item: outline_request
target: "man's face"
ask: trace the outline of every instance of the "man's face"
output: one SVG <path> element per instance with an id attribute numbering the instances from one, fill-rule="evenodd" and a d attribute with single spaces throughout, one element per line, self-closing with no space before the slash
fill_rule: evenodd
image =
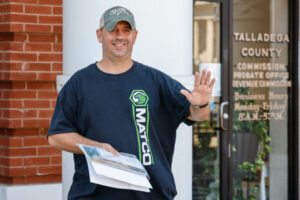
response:
<path id="1" fill-rule="evenodd" d="M 97 37 L 99 42 L 102 43 L 103 55 L 104 56 L 123 57 L 127 57 L 131 58 L 132 48 L 133 50 L 133 45 L 135 42 L 137 34 L 137 31 L 132 31 L 130 26 L 127 22 L 123 21 L 119 21 L 116 25 L 112 31 L 109 31 L 104 28 L 101 29 L 103 30 L 97 30 Z"/>

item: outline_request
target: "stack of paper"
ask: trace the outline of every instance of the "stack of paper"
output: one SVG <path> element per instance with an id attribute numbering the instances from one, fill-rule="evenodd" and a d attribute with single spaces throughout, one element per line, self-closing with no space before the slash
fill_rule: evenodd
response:
<path id="1" fill-rule="evenodd" d="M 88 166 L 89 171 L 90 181 L 94 183 L 111 187 L 122 189 L 128 189 L 149 192 L 152 187 L 149 181 L 149 176 L 147 172 L 144 167 L 136 157 L 135 155 L 123 153 L 122 152 L 120 156 L 116 156 L 109 152 L 105 150 L 98 147 L 81 144 L 77 144 L 83 152 L 86 158 Z"/>

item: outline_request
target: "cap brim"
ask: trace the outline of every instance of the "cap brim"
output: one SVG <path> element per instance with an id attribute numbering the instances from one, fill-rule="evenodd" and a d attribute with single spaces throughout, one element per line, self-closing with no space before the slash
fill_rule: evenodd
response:
<path id="1" fill-rule="evenodd" d="M 125 19 L 116 19 L 111 21 L 105 25 L 104 24 L 104 28 L 108 30 L 108 31 L 112 31 L 118 22 L 123 21 L 124 21 L 128 22 L 131 27 L 132 30 L 136 29 L 135 28 L 133 24 L 127 20 Z"/>

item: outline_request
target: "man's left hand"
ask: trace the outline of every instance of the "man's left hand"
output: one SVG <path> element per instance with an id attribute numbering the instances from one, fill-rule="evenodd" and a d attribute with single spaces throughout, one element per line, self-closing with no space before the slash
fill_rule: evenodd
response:
<path id="1" fill-rule="evenodd" d="M 192 92 L 191 93 L 186 90 L 182 90 L 180 91 L 187 99 L 192 105 L 197 105 L 199 106 L 207 104 L 210 100 L 212 96 L 213 87 L 216 80 L 216 78 L 212 78 L 211 80 L 211 72 L 209 71 L 203 70 L 202 72 L 201 79 L 198 72 L 196 72 L 195 77 L 194 84 L 194 88 Z"/>

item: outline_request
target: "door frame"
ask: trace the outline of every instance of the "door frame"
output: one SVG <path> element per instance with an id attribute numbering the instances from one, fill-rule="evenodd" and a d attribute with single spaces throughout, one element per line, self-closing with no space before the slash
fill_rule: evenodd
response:
<path id="1" fill-rule="evenodd" d="M 232 167 L 231 160 L 232 150 L 231 146 L 232 142 L 232 128 L 231 124 L 232 124 L 233 109 L 232 105 L 233 101 L 232 96 L 232 89 L 231 85 L 232 79 L 232 47 L 233 43 L 232 39 L 233 31 L 233 27 L 232 25 L 233 21 L 232 10 L 233 0 L 194 0 L 193 2 L 199 1 L 216 3 L 220 3 L 220 28 L 221 32 L 220 39 L 220 47 L 221 75 L 221 87 L 222 85 L 220 103 L 225 102 L 229 102 L 224 108 L 224 113 L 228 113 L 229 117 L 228 119 L 223 119 L 223 126 L 226 127 L 226 130 L 220 128 L 220 140 L 219 144 L 220 146 L 219 150 L 220 158 L 220 198 L 223 200 L 228 200 L 232 199 Z"/>
<path id="2" fill-rule="evenodd" d="M 299 1 L 289 0 L 289 10 L 288 8 L 289 16 L 289 20 L 288 27 L 290 42 L 288 51 L 289 51 L 289 65 L 290 78 L 292 82 L 292 86 L 288 91 L 290 96 L 293 97 L 289 99 L 288 106 L 289 115 L 288 126 L 288 199 L 299 199 L 299 78 L 298 74 L 299 66 L 299 15 Z"/>

